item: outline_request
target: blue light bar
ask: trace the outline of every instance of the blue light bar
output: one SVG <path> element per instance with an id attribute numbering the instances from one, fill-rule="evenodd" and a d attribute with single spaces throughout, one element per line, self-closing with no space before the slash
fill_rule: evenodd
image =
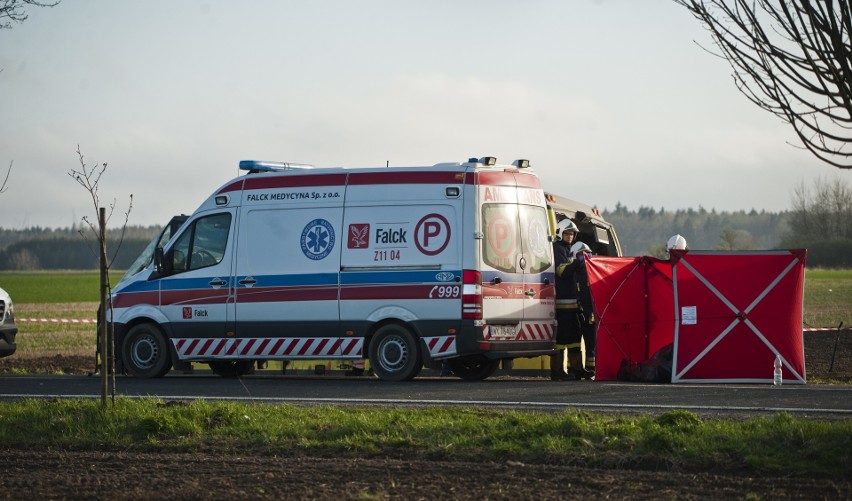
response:
<path id="1" fill-rule="evenodd" d="M 296 169 L 311 169 L 315 167 L 313 165 L 303 164 L 266 161 L 248 160 L 243 160 L 239 162 L 239 169 L 253 172 L 275 172 Z"/>

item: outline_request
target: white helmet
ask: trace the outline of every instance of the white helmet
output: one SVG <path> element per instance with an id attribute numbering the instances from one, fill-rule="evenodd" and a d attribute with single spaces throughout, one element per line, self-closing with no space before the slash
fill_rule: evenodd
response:
<path id="1" fill-rule="evenodd" d="M 590 248 L 586 243 L 582 242 L 576 242 L 570 247 L 570 251 L 572 255 L 576 258 L 579 253 L 587 253 L 591 254 L 593 252 Z"/>
<path id="2" fill-rule="evenodd" d="M 673 249 L 680 250 L 687 250 L 688 248 L 687 242 L 685 238 L 678 233 L 670 238 L 667 242 L 666 246 L 667 252 Z"/>
<path id="3" fill-rule="evenodd" d="M 569 219 L 566 218 L 558 222 L 556 226 L 555 233 L 555 240 L 562 240 L 562 233 L 565 231 L 573 231 L 576 235 L 579 231 L 575 223 Z"/>

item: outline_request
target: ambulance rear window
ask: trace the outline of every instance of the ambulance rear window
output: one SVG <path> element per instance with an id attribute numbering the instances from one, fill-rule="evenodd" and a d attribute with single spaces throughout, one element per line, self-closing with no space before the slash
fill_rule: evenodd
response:
<path id="1" fill-rule="evenodd" d="M 485 264 L 503 272 L 512 273 L 519 273 L 518 264 L 519 243 L 518 220 L 518 206 L 514 204 L 484 204 L 482 208 L 483 214 L 482 221 L 484 237 L 482 253 Z"/>
<path id="2" fill-rule="evenodd" d="M 508 273 L 539 273 L 547 269 L 551 263 L 550 244 L 548 238 L 547 214 L 544 208 L 524 205 L 495 203 L 482 205 L 483 216 L 482 221 L 484 235 L 482 253 L 485 264 L 495 269 Z"/>

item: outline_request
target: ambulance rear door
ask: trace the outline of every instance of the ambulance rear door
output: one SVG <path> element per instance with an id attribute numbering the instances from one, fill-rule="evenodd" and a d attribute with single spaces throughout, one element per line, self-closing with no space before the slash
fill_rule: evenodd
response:
<path id="1" fill-rule="evenodd" d="M 519 324 L 524 321 L 552 321 L 553 293 L 552 280 L 552 250 L 549 243 L 547 214 L 540 189 L 536 188 L 537 178 L 522 173 L 500 172 L 480 172 L 479 196 L 481 213 L 482 304 L 483 318 L 488 327 L 487 338 L 493 340 L 514 340 L 519 338 Z"/>

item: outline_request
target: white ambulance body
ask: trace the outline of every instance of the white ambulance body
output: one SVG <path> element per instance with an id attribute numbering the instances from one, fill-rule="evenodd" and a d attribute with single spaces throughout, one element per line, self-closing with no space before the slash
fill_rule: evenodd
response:
<path id="1" fill-rule="evenodd" d="M 248 172 L 217 189 L 179 228 L 156 239 L 115 287 L 112 300 L 118 367 L 137 377 L 158 377 L 189 362 L 204 362 L 222 376 L 247 374 L 256 362 L 271 360 L 321 359 L 355 360 L 368 359 L 375 374 L 388 381 L 414 378 L 423 366 L 445 361 L 459 378 L 480 380 L 492 374 L 501 359 L 537 356 L 551 352 L 554 334 L 554 273 L 545 202 L 539 181 L 525 160 L 498 166 L 492 156 L 461 163 L 446 163 L 428 167 L 349 169 L 244 161 L 239 166 Z"/>

